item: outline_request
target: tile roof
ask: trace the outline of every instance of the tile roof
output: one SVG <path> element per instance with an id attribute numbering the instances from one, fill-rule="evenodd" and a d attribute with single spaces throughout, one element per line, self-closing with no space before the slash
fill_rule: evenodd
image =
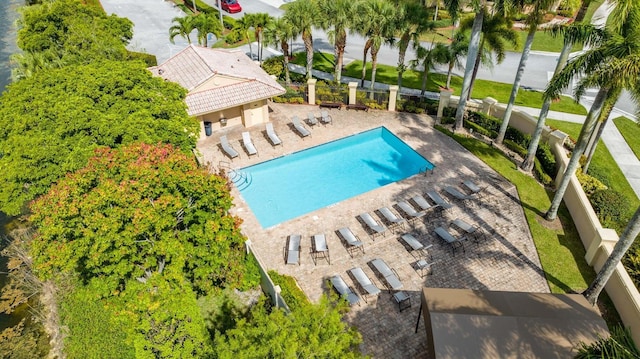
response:
<path id="1" fill-rule="evenodd" d="M 196 46 L 192 44 L 162 64 L 148 69 L 155 75 L 179 84 L 189 91 L 186 100 L 189 115 L 197 115 L 237 106 L 283 94 L 286 90 L 242 52 L 208 48 Z M 230 77 L 240 80 L 239 83 L 217 87 L 196 92 L 190 92 L 210 79 L 218 75 Z"/>

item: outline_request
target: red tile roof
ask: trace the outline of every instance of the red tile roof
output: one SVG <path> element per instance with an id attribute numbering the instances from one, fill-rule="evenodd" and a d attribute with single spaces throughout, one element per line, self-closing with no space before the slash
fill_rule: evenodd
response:
<path id="1" fill-rule="evenodd" d="M 190 45 L 180 52 L 162 64 L 148 69 L 155 75 L 177 83 L 189 91 L 186 100 L 189 115 L 198 115 L 237 106 L 283 94 L 286 90 L 242 52 L 217 49 L 213 49 Z M 223 76 L 238 79 L 239 83 L 221 86 L 195 92 L 191 91 L 215 76 Z"/>

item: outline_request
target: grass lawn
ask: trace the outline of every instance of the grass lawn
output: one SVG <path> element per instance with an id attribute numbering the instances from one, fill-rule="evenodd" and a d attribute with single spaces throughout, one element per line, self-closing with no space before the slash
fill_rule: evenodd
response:
<path id="1" fill-rule="evenodd" d="M 640 137 L 640 125 L 632 120 L 625 117 L 619 117 L 612 120 L 616 126 L 621 133 L 627 143 L 631 148 L 635 155 L 640 159 L 640 142 L 637 141 Z"/>
<path id="2" fill-rule="evenodd" d="M 614 190 L 621 193 L 628 198 L 630 205 L 628 216 L 631 217 L 640 204 L 640 201 L 626 179 L 624 175 L 601 140 L 596 148 L 596 150 L 589 170 L 595 171 L 608 177 L 607 185 Z M 580 124 L 548 119 L 545 124 L 560 130 L 566 133 L 574 140 L 578 138 L 582 125 Z M 640 129 L 637 129 L 639 136 L 640 134 Z"/>
<path id="3" fill-rule="evenodd" d="M 472 98 L 484 98 L 488 96 L 495 98 L 501 103 L 507 103 L 513 85 L 477 79 L 472 92 Z M 521 88 L 516 99 L 516 105 L 539 108 L 542 106 L 542 93 L 535 91 L 528 91 Z M 551 105 L 551 110 L 555 111 L 586 115 L 587 112 L 585 108 L 568 97 L 563 96 L 560 101 Z M 388 84 L 397 84 L 397 72 L 395 66 L 378 64 L 376 75 L 376 82 Z M 328 53 L 314 52 L 314 69 L 331 73 L 333 72 L 334 56 Z M 421 89 L 421 71 L 408 70 L 404 72 L 403 87 Z M 428 78 L 427 91 L 439 92 L 439 88 L 446 84 L 446 74 L 431 73 Z M 345 66 L 343 75 L 360 79 L 362 68 L 362 63 L 359 59 Z M 462 78 L 454 75 L 451 82 L 455 95 L 459 95 L 462 85 Z M 291 62 L 304 66 L 306 58 L 304 53 L 298 53 Z M 371 69 L 370 60 L 367 65 L 367 79 L 370 79 Z"/>
<path id="4" fill-rule="evenodd" d="M 569 213 L 563 204 L 560 209 L 557 220 L 553 222 L 546 221 L 543 217 L 549 207 L 553 193 L 546 190 L 531 177 L 519 171 L 514 163 L 503 154 L 494 148 L 474 139 L 450 134 L 458 142 L 516 186 L 528 224 L 532 234 L 542 266 L 552 293 L 567 293 L 580 292 L 585 289 L 595 276 L 593 269 L 584 260 L 585 250 Z M 604 318 L 610 326 L 620 322 L 619 318 L 609 299 L 603 294 L 600 301 L 605 304 L 607 314 Z"/>
<path id="5" fill-rule="evenodd" d="M 603 2 L 604 4 L 604 0 L 591 0 L 589 3 L 583 22 L 590 22 L 592 18 L 594 13 L 597 9 Z"/>

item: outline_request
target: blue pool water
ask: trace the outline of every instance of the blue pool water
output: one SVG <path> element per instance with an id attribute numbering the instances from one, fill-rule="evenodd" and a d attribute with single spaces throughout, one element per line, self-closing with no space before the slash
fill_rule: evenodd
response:
<path id="1" fill-rule="evenodd" d="M 242 195 L 262 226 L 266 228 L 377 188 L 409 177 L 425 169 L 431 169 L 435 166 L 385 128 L 379 127 L 368 131 L 241 169 L 247 176 L 249 184 L 237 183 Z"/>

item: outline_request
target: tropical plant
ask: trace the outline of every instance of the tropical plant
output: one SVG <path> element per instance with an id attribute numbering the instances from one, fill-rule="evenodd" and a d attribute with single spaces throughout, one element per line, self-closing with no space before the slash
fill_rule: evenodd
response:
<path id="1" fill-rule="evenodd" d="M 502 123 L 495 142 L 501 144 L 504 138 L 510 119 L 520 85 L 521 80 L 527 63 L 535 35 L 539 26 L 543 21 L 546 14 L 550 7 L 554 4 L 556 0 L 517 0 L 519 8 L 528 7 L 528 12 L 525 23 L 528 27 L 528 33 L 516 73 L 509 100 L 504 114 Z"/>
<path id="2" fill-rule="evenodd" d="M 611 329 L 611 336 L 605 338 L 601 338 L 597 341 L 591 344 L 581 343 L 578 347 L 578 351 L 574 358 L 575 359 L 599 359 L 603 358 L 618 359 L 640 359 L 640 351 L 634 343 L 633 338 L 629 329 L 617 326 Z"/>
<path id="3" fill-rule="evenodd" d="M 169 29 L 169 38 L 172 44 L 176 36 L 184 37 L 191 45 L 190 33 L 195 29 L 194 16 L 189 15 L 189 16 L 180 17 L 176 17 L 172 19 L 173 24 Z"/>
<path id="4" fill-rule="evenodd" d="M 598 125 L 597 129 L 589 140 L 589 146 L 585 152 L 586 154 L 586 159 L 582 167 L 583 173 L 587 174 L 592 159 L 602 134 L 608 122 L 613 109 L 621 94 L 621 88 L 612 88 L 608 95 L 608 96 L 598 117 Z"/>
<path id="5" fill-rule="evenodd" d="M 235 23 L 234 31 L 238 32 L 243 40 L 247 41 L 250 51 L 250 56 L 253 60 L 253 54 L 251 41 L 250 34 L 250 30 L 252 26 L 253 20 L 253 14 L 247 13 L 241 18 L 236 20 L 236 25 Z"/>
<path id="6" fill-rule="evenodd" d="M 265 30 L 275 19 L 267 13 L 254 13 L 250 18 L 251 26 L 253 27 L 256 40 L 258 41 L 258 61 L 262 64 L 263 46 L 264 48 L 263 38 L 263 34 Z"/>
<path id="7" fill-rule="evenodd" d="M 448 62 L 447 60 L 448 67 L 447 74 L 447 78 L 445 87 L 450 90 L 450 85 L 452 74 L 454 67 L 461 68 L 462 66 L 460 59 L 462 56 L 466 55 L 468 48 L 469 44 L 467 39 L 463 32 L 459 31 L 455 33 L 452 41 L 447 48 L 448 49 L 447 54 Z"/>
<path id="8" fill-rule="evenodd" d="M 334 81 L 340 83 L 343 63 L 343 59 L 347 40 L 347 29 L 351 26 L 353 19 L 353 10 L 355 6 L 355 2 L 351 0 L 319 0 L 318 4 L 320 12 L 324 16 L 321 16 L 319 24 L 323 29 L 328 30 L 327 34 L 330 42 L 334 45 L 335 64 L 334 73 Z"/>
<path id="9" fill-rule="evenodd" d="M 198 32 L 198 44 L 205 47 L 208 47 L 208 34 L 211 33 L 219 39 L 222 35 L 223 29 L 222 25 L 215 16 L 215 14 L 202 12 L 195 16 L 192 24 Z"/>
<path id="10" fill-rule="evenodd" d="M 361 82 L 361 86 L 364 87 L 366 72 L 367 53 L 370 51 L 372 60 L 372 69 L 370 83 L 370 88 L 373 89 L 375 85 L 375 81 L 377 65 L 377 56 L 383 42 L 393 42 L 395 29 L 396 9 L 393 4 L 385 0 L 370 0 L 358 3 L 357 10 L 356 10 L 359 15 L 356 20 L 354 26 L 355 31 L 367 38 L 363 52 L 363 65 Z"/>
<path id="11" fill-rule="evenodd" d="M 396 30 L 400 35 L 397 45 L 399 50 L 397 72 L 398 70 L 398 86 L 401 90 L 402 84 L 403 74 L 406 69 L 405 60 L 406 52 L 411 41 L 415 46 L 420 43 L 420 36 L 428 31 L 433 30 L 433 22 L 428 20 L 428 12 L 425 7 L 419 4 L 411 2 L 402 2 L 397 11 L 397 16 L 395 26 Z"/>
<path id="12" fill-rule="evenodd" d="M 413 69 L 422 68 L 422 73 L 421 96 L 424 96 L 426 89 L 429 71 L 434 68 L 435 65 L 445 63 L 449 60 L 448 53 L 448 47 L 442 43 L 432 44 L 429 50 L 418 43 L 415 48 L 416 58 L 410 62 Z"/>
<path id="13" fill-rule="evenodd" d="M 306 54 L 306 75 L 307 79 L 311 79 L 313 66 L 313 48 L 312 27 L 315 26 L 318 18 L 319 11 L 317 3 L 315 0 L 298 0 L 291 3 L 286 9 L 284 17 L 291 25 L 295 34 L 300 34 L 304 43 Z"/>
<path id="14" fill-rule="evenodd" d="M 288 85 L 290 81 L 289 65 L 289 41 L 293 36 L 294 32 L 290 23 L 284 18 L 276 18 L 265 30 L 266 42 L 277 46 L 279 45 L 283 53 L 283 65 L 285 73 L 285 81 Z"/>
<path id="15" fill-rule="evenodd" d="M 579 160 L 585 150 L 597 122 L 599 114 L 610 92 L 620 88 L 628 89 L 635 95 L 635 99 L 640 98 L 640 85 L 637 81 L 640 77 L 640 26 L 640 5 L 629 9 L 618 31 L 615 27 L 605 28 L 605 37 L 600 46 L 590 49 L 570 61 L 563 70 L 552 78 L 545 92 L 545 96 L 555 98 L 577 75 L 585 75 L 579 81 L 574 95 L 577 100 L 587 88 L 600 87 L 585 121 L 571 158 L 560 182 L 546 216 L 549 221 L 555 219 L 559 207 L 570 180 L 579 165 Z"/>

